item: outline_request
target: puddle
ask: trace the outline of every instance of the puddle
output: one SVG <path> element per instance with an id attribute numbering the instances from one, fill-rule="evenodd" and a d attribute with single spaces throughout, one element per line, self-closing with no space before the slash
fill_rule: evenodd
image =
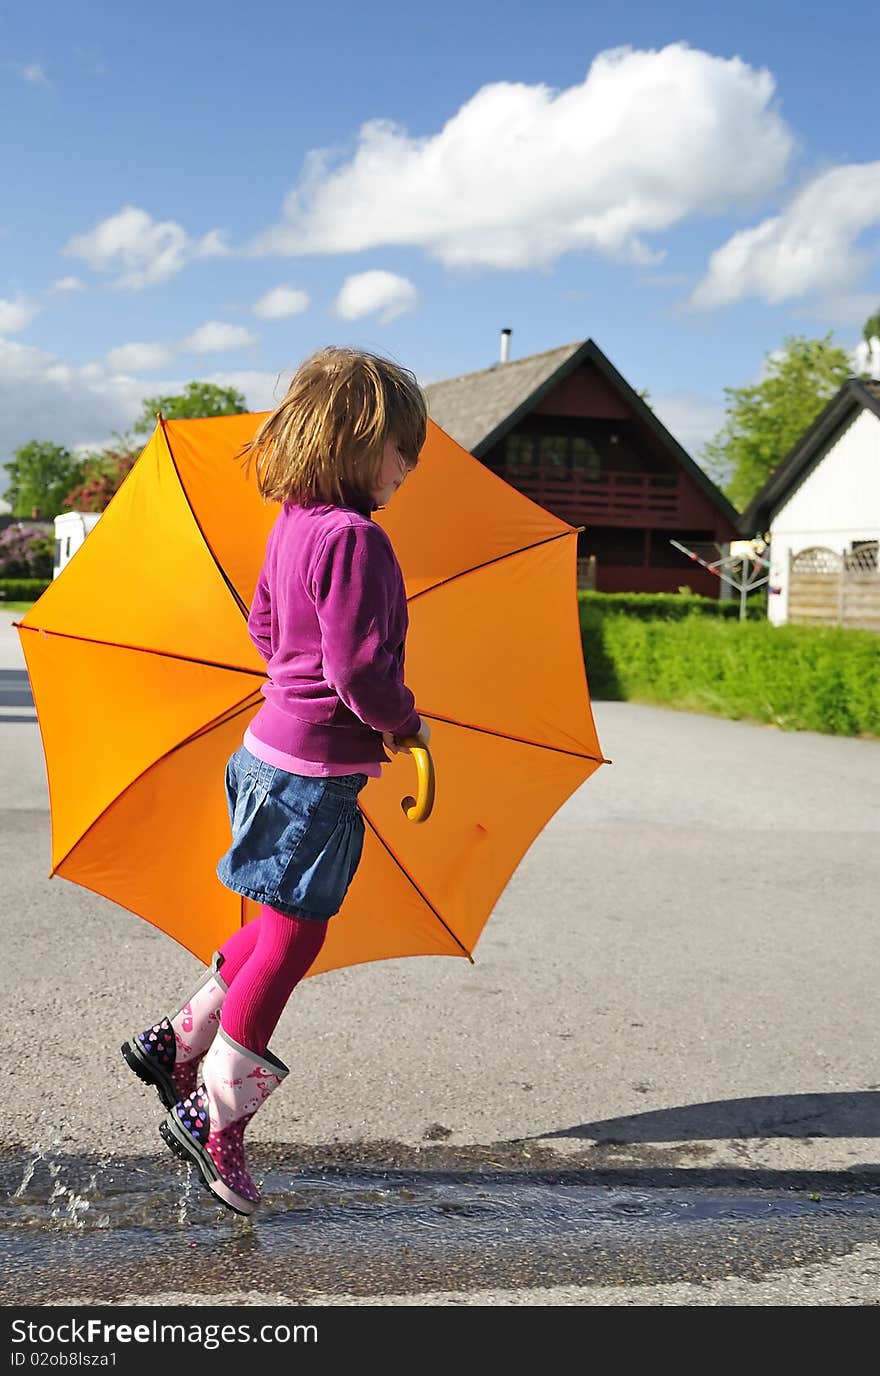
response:
<path id="1" fill-rule="evenodd" d="M 215 1203 L 194 1170 L 169 1160 L 128 1162 L 107 1156 L 89 1162 L 36 1149 L 27 1159 L 2 1163 L 0 1205 L 0 1270 L 6 1277 L 3 1302 L 47 1303 L 60 1294 L 82 1298 L 138 1293 L 177 1284 L 208 1288 L 235 1272 L 237 1284 L 289 1276 L 293 1288 L 357 1289 L 436 1284 L 444 1277 L 470 1284 L 509 1273 L 546 1284 L 563 1282 L 601 1258 L 644 1269 L 652 1257 L 665 1259 L 666 1272 L 674 1268 L 676 1249 L 702 1249 L 708 1237 L 739 1239 L 733 1256 L 744 1256 L 742 1240 L 808 1234 L 817 1240 L 880 1236 L 880 1195 L 756 1190 L 634 1188 L 592 1183 L 562 1171 L 557 1179 L 514 1172 L 271 1168 L 257 1172 L 264 1201 L 254 1218 L 240 1218 Z"/>

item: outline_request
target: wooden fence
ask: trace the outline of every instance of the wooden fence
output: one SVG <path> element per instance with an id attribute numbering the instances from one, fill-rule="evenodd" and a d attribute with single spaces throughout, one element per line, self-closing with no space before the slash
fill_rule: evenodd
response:
<path id="1" fill-rule="evenodd" d="M 788 621 L 801 624 L 820 624 L 866 629 L 880 633 L 880 574 L 876 545 L 843 554 L 824 547 L 812 547 L 789 555 L 789 584 Z"/>

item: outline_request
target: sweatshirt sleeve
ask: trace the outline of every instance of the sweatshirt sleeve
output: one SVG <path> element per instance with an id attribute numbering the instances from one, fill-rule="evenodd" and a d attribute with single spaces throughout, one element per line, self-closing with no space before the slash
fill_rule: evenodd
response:
<path id="1" fill-rule="evenodd" d="M 247 623 L 249 636 L 263 659 L 268 662 L 272 654 L 271 637 L 271 608 L 267 582 L 265 575 L 262 571 L 259 577 Z"/>
<path id="2" fill-rule="evenodd" d="M 392 616 L 400 596 L 400 573 L 383 534 L 368 526 L 352 526 L 329 535 L 313 568 L 312 585 L 321 632 L 324 668 L 327 679 L 343 703 L 368 726 L 400 736 L 416 733 L 420 724 L 413 694 L 403 683 L 401 645 L 390 643 Z"/>

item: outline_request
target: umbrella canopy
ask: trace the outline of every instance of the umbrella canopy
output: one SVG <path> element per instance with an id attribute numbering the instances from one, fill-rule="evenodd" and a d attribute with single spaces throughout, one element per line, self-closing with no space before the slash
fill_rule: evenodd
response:
<path id="1" fill-rule="evenodd" d="M 222 886 L 214 870 L 230 838 L 223 783 L 225 764 L 259 705 L 266 669 L 247 633 L 246 619 L 277 505 L 264 502 L 236 456 L 264 417 L 248 415 L 159 423 L 139 459 L 81 549 L 18 624 L 46 756 L 51 818 L 51 872 L 91 889 L 161 929 L 203 961 L 259 907 Z M 429 821 L 413 826 L 400 809 L 415 780 L 412 759 L 398 754 L 359 795 L 367 829 L 361 866 L 311 973 L 385 958 L 418 955 L 471 956 L 496 900 L 529 846 L 564 801 L 603 762 L 589 700 L 576 610 L 576 530 L 514 491 L 430 422 L 421 461 L 388 509 L 375 514 L 394 544 L 405 577 L 410 619 L 405 676 L 430 727 L 437 790 Z"/>

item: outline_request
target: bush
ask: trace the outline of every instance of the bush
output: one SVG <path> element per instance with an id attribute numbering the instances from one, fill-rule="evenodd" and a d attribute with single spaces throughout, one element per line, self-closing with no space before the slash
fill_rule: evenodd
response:
<path id="1" fill-rule="evenodd" d="M 83 461 L 83 482 L 72 489 L 62 503 L 63 509 L 102 513 L 132 468 L 139 453 L 128 448 L 100 451 L 86 456 Z"/>
<path id="2" fill-rule="evenodd" d="M 588 679 L 593 697 L 649 702 L 774 724 L 782 728 L 848 735 L 880 735 L 880 637 L 871 632 L 825 627 L 789 626 L 775 627 L 766 622 L 733 622 L 692 614 L 680 620 L 659 619 L 647 620 L 616 614 L 599 618 L 582 615 L 582 631 Z"/>
<path id="3" fill-rule="evenodd" d="M 0 578 L 0 606 L 8 602 L 34 602 L 46 589 L 52 580 L 30 579 Z"/>
<path id="4" fill-rule="evenodd" d="M 54 553 L 54 526 L 49 523 L 19 521 L 6 526 L 0 533 L 0 578 L 51 579 L 53 571 Z"/>
<path id="5" fill-rule="evenodd" d="M 738 602 L 720 600 L 686 592 L 674 594 L 612 593 L 580 591 L 578 597 L 581 633 L 585 647 L 589 647 L 588 669 L 591 694 L 596 697 L 622 701 L 626 696 L 613 659 L 606 653 L 603 629 L 606 618 L 624 618 L 637 622 L 678 621 L 692 615 L 703 618 L 739 620 Z"/>
<path id="6" fill-rule="evenodd" d="M 693 613 L 704 616 L 739 619 L 739 601 L 724 601 L 690 593 L 662 594 L 627 593 L 607 593 L 580 591 L 578 595 L 583 625 L 585 617 L 592 621 L 592 617 L 614 614 L 624 614 L 644 620 L 679 620 Z"/>

